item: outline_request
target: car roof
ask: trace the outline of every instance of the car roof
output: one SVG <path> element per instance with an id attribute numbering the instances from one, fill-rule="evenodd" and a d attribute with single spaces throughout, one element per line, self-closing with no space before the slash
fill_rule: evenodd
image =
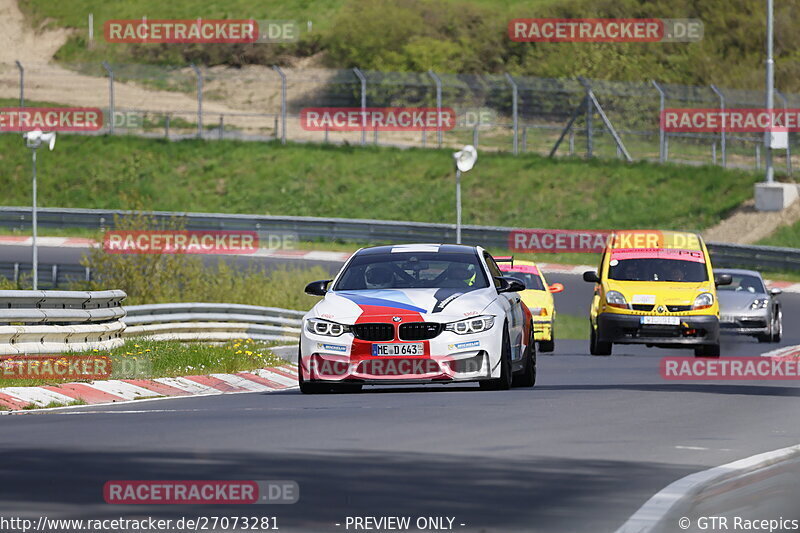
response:
<path id="1" fill-rule="evenodd" d="M 719 273 L 723 274 L 740 275 L 748 275 L 755 276 L 759 278 L 762 277 L 760 273 L 756 271 L 744 269 L 713 268 L 715 274 Z"/>
<path id="2" fill-rule="evenodd" d="M 359 255 L 367 255 L 404 252 L 415 253 L 429 252 L 442 253 L 468 254 L 473 255 L 477 252 L 477 247 L 473 246 L 449 244 L 423 243 L 407 244 L 385 245 L 363 248 L 356 252 Z"/>

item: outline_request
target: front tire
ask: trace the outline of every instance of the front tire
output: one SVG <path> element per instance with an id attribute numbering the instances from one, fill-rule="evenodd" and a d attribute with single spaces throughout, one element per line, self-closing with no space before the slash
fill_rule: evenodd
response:
<path id="1" fill-rule="evenodd" d="M 534 387 L 536 380 L 536 345 L 533 336 L 533 327 L 531 324 L 531 336 L 526 351 L 525 358 L 526 362 L 522 373 L 513 377 L 512 384 L 515 387 Z"/>
<path id="2" fill-rule="evenodd" d="M 779 343 L 782 338 L 782 311 L 779 307 L 775 313 L 773 317 L 773 325 L 771 335 L 771 342 L 775 343 Z"/>
<path id="3" fill-rule="evenodd" d="M 322 394 L 330 392 L 330 387 L 325 384 L 306 382 L 303 377 L 302 364 L 302 356 L 300 352 L 300 348 L 298 346 L 298 380 L 299 388 L 302 394 Z"/>
<path id="4" fill-rule="evenodd" d="M 510 342 L 507 329 L 504 329 L 503 338 L 503 345 L 500 364 L 501 368 L 501 373 L 500 377 L 495 379 L 485 380 L 479 382 L 480 388 L 486 390 L 509 390 L 512 385 L 512 375 L 510 355 L 511 355 Z"/>
<path id="5" fill-rule="evenodd" d="M 716 358 L 720 357 L 720 344 L 714 344 L 712 345 L 705 345 L 699 346 L 694 349 L 695 357 Z"/>
<path id="6" fill-rule="evenodd" d="M 612 352 L 612 342 L 600 342 L 595 328 L 590 324 L 590 354 L 594 356 L 610 356 Z"/>

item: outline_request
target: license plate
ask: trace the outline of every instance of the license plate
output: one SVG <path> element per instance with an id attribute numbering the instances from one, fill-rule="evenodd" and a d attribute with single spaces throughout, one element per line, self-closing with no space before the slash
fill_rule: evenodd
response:
<path id="1" fill-rule="evenodd" d="M 676 326 L 680 325 L 680 317 L 674 316 L 642 316 L 640 319 L 640 323 L 644 325 L 667 325 Z"/>
<path id="2" fill-rule="evenodd" d="M 372 356 L 420 356 L 424 355 L 424 343 L 393 343 L 391 344 L 372 344 Z"/>
<path id="3" fill-rule="evenodd" d="M 720 318 L 720 322 L 725 323 L 732 323 L 736 322 L 735 317 L 730 315 L 721 315 Z"/>

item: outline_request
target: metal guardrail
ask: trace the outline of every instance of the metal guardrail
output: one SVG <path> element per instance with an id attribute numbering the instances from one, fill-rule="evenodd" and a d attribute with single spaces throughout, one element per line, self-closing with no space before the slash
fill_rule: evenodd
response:
<path id="1" fill-rule="evenodd" d="M 57 353 L 95 349 L 111 349 L 123 344 L 122 334 L 126 324 L 120 320 L 126 315 L 121 303 L 127 295 L 121 290 L 99 291 L 42 291 L 0 290 L 0 355 Z"/>
<path id="2" fill-rule="evenodd" d="M 305 240 L 330 239 L 370 243 L 455 242 L 455 224 L 358 219 L 206 213 L 185 213 L 156 211 L 150 213 L 156 220 L 165 221 L 178 217 L 183 219 L 187 230 L 244 230 L 294 234 Z M 763 246 L 708 243 L 715 265 L 721 267 L 740 267 L 769 270 L 800 270 L 800 249 Z M 131 211 L 67 208 L 39 208 L 38 223 L 44 227 L 68 227 L 104 230 L 114 228 L 114 216 L 131 215 Z M 509 248 L 509 231 L 521 228 L 467 225 L 462 227 L 462 242 L 496 248 Z M 0 207 L 0 226 L 22 230 L 31 228 L 31 209 L 24 207 Z M 0 272 L 9 267 L 0 266 Z"/>
<path id="3" fill-rule="evenodd" d="M 126 307 L 127 315 L 124 319 L 126 326 L 123 337 L 147 337 L 154 340 L 224 341 L 242 338 L 269 341 L 296 341 L 299 337 L 301 323 L 300 319 L 306 312 L 277 308 L 235 304 L 213 303 L 177 303 L 131 306 Z"/>

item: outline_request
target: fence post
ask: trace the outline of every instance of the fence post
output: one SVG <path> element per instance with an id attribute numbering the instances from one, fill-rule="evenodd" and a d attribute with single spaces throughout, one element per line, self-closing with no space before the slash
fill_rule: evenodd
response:
<path id="1" fill-rule="evenodd" d="M 367 121 L 366 112 L 366 98 L 367 82 L 366 78 L 360 70 L 357 67 L 352 69 L 356 76 L 359 80 L 361 85 L 361 144 L 362 146 L 366 144 L 366 125 Z"/>
<path id="2" fill-rule="evenodd" d="M 197 77 L 197 137 L 202 138 L 203 119 L 202 104 L 203 82 L 202 74 L 199 68 L 193 63 L 191 63 L 191 67 L 194 71 Z"/>
<path id="3" fill-rule="evenodd" d="M 761 145 L 757 143 L 755 147 L 755 167 L 758 171 L 761 167 L 760 146 Z"/>
<path id="4" fill-rule="evenodd" d="M 716 142 L 715 140 L 712 144 L 712 160 L 714 165 L 718 164 L 717 163 L 717 157 Z"/>
<path id="5" fill-rule="evenodd" d="M 593 112 L 594 112 L 592 99 L 589 97 L 590 87 L 588 80 L 587 79 L 584 83 L 586 91 L 586 120 L 587 142 L 587 158 L 593 158 Z"/>
<path id="6" fill-rule="evenodd" d="M 788 135 L 789 134 L 787 131 L 787 142 L 786 157 L 787 173 L 791 178 L 792 174 L 791 151 Z M 775 93 L 782 100 L 784 108 L 784 112 L 785 116 L 788 116 L 788 102 L 786 98 L 780 91 L 776 90 Z"/>
<path id="7" fill-rule="evenodd" d="M 287 118 L 286 83 L 286 77 L 282 70 L 279 66 L 273 64 L 272 69 L 277 72 L 281 79 L 281 143 L 286 145 L 286 137 L 287 127 L 286 122 Z M 276 138 L 277 136 L 277 127 L 276 129 Z"/>
<path id="8" fill-rule="evenodd" d="M 569 155 L 573 157 L 575 150 L 575 134 L 573 130 L 570 130 L 569 137 Z"/>
<path id="9" fill-rule="evenodd" d="M 222 140 L 224 137 L 224 115 L 220 113 L 219 120 L 219 140 Z"/>
<path id="10" fill-rule="evenodd" d="M 170 119 L 171 116 L 168 112 L 165 117 L 165 139 L 169 140 Z"/>
<path id="11" fill-rule="evenodd" d="M 432 78 L 436 85 L 436 96 L 437 118 L 437 137 L 438 147 L 442 148 L 443 136 L 441 119 L 442 99 L 442 85 L 441 80 L 438 75 L 431 70 L 428 70 L 428 75 Z"/>
<path id="12" fill-rule="evenodd" d="M 518 89 L 517 85 L 510 74 L 505 73 L 505 76 L 512 88 L 512 109 L 513 131 L 513 154 L 518 156 Z"/>
<path id="13" fill-rule="evenodd" d="M 472 143 L 475 148 L 478 148 L 479 140 L 479 136 L 478 127 L 476 124 L 473 128 L 473 138 Z"/>
<path id="14" fill-rule="evenodd" d="M 114 79 L 114 73 L 111 65 L 107 62 L 103 60 L 102 65 L 108 74 L 109 78 L 109 113 L 110 117 L 109 128 L 109 133 L 114 136 L 115 130 L 115 102 Z"/>
<path id="15" fill-rule="evenodd" d="M 25 107 L 24 102 L 24 68 L 19 60 L 15 60 L 16 65 L 19 71 L 19 93 L 20 107 Z"/>
<path id="16" fill-rule="evenodd" d="M 655 80 L 651 80 L 652 85 L 655 87 L 659 94 L 659 163 L 666 163 L 665 136 L 665 132 L 661 120 L 663 116 L 665 107 L 665 93 Z"/>
<path id="17" fill-rule="evenodd" d="M 527 141 L 528 127 L 524 125 L 523 129 L 522 142 L 522 151 L 523 153 L 527 153 Z"/>
<path id="18" fill-rule="evenodd" d="M 721 156 L 722 168 L 726 167 L 726 130 L 725 132 L 726 124 L 723 118 L 723 125 L 721 133 Z M 713 83 L 710 87 L 719 98 L 720 100 L 720 111 L 722 116 L 724 117 L 725 107 L 725 99 L 723 94 Z"/>

